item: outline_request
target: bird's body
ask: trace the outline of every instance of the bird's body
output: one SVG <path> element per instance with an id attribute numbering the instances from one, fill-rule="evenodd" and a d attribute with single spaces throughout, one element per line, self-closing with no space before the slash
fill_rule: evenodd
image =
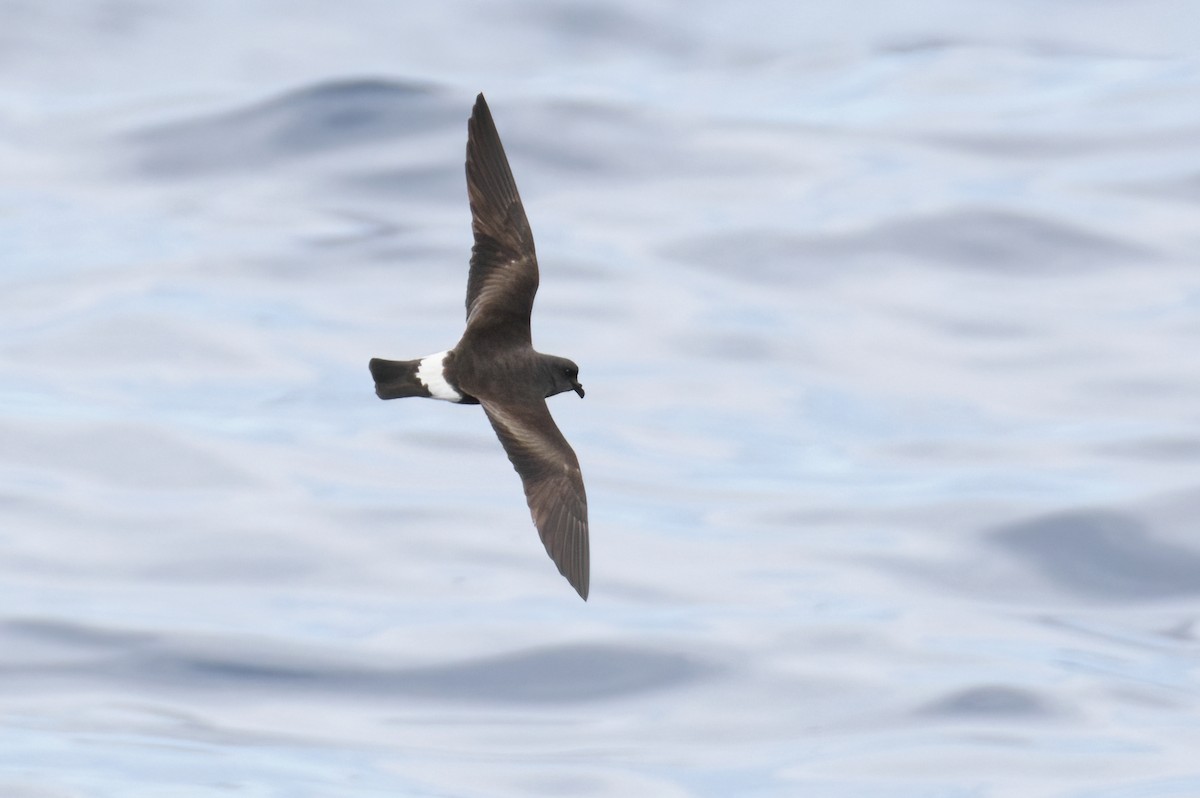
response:
<path id="1" fill-rule="evenodd" d="M 370 360 L 370 368 L 380 399 L 419 396 L 482 406 L 524 486 L 528 505 L 547 551 L 565 577 L 586 601 L 589 587 L 589 556 L 586 496 L 577 458 L 550 415 L 544 399 L 570 389 L 583 396 L 577 366 L 570 360 L 536 352 L 531 345 L 530 317 L 539 279 L 532 234 L 501 143 L 482 93 L 477 100 L 469 123 L 466 168 L 474 238 L 467 290 L 467 325 L 455 348 L 410 361 Z"/>

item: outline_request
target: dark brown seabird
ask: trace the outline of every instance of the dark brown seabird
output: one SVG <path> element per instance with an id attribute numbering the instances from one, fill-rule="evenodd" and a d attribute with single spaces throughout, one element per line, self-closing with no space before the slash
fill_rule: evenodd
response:
<path id="1" fill-rule="evenodd" d="M 379 399 L 418 396 L 481 405 L 522 482 L 531 514 L 546 550 L 562 574 L 586 601 L 589 590 L 589 554 L 586 494 L 577 457 L 549 413 L 545 398 L 571 389 L 583 397 L 577 365 L 568 359 L 535 352 L 531 342 L 530 317 L 539 279 L 533 237 L 501 142 L 483 95 L 479 93 L 468 126 L 466 173 L 474 239 L 467 286 L 465 331 L 455 348 L 411 361 L 371 360 L 369 365 Z"/>

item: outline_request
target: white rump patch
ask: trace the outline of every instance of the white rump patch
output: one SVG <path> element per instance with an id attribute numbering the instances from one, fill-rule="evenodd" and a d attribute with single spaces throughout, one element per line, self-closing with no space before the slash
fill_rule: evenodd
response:
<path id="1" fill-rule="evenodd" d="M 445 380 L 443 372 L 443 364 L 448 350 L 427 356 L 420 361 L 416 374 L 417 378 L 429 391 L 433 398 L 454 402 L 461 402 L 463 396 L 457 391 Z"/>

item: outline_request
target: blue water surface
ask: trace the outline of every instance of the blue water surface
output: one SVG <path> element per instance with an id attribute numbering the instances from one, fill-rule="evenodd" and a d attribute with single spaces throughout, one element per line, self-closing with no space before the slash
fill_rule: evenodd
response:
<path id="1" fill-rule="evenodd" d="M 1200 789 L 1200 7 L 1188 2 L 652 3 L 139 2 L 0 3 L 0 724 L 2 798 L 313 798 L 329 796 L 804 796 L 808 798 L 1195 798 Z M 585 470 L 592 527 L 592 597 L 581 603 L 544 555 L 510 466 L 479 408 L 376 400 L 365 364 L 370 357 L 414 358 L 452 346 L 461 331 L 470 231 L 463 173 L 466 121 L 476 92 L 486 91 L 536 235 L 543 280 L 533 321 L 536 345 L 580 362 L 587 400 L 564 394 L 549 403 Z"/>

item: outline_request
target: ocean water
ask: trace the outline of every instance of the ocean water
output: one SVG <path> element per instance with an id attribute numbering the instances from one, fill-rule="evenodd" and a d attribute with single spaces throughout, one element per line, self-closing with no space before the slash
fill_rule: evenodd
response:
<path id="1" fill-rule="evenodd" d="M 0 4 L 0 798 L 312 798 L 328 796 L 804 796 L 808 798 L 1195 798 L 1200 792 L 1200 8 L 1189 2 L 554 3 L 26 2 Z M 477 91 L 487 94 L 534 228 L 542 270 L 534 343 L 578 362 L 588 397 L 550 400 L 587 476 L 592 532 L 592 595 L 581 603 L 544 554 L 509 465 L 479 408 L 375 399 L 365 362 L 373 356 L 413 358 L 451 346 L 460 334 L 470 234 L 462 165 L 468 113 Z"/>

